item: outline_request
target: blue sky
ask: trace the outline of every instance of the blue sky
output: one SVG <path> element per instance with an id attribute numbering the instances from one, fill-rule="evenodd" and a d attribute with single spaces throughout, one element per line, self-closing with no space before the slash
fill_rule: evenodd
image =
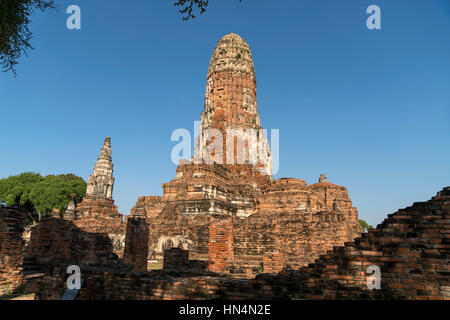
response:
<path id="1" fill-rule="evenodd" d="M 304 179 L 310 184 L 316 182 L 321 173 L 327 173 L 330 182 L 346 186 L 361 217 L 376 226 L 389 214 L 416 201 L 427 200 L 450 182 L 450 2 L 446 0 L 398 0 L 394 1 L 364 0 L 282 0 L 211 1 L 207 13 L 185 23 L 170 0 L 148 1 L 58 0 L 58 10 L 34 15 L 31 27 L 34 34 L 32 45 L 37 48 L 19 62 L 17 79 L 10 74 L 0 74 L 0 142 L 2 153 L 0 160 L 0 178 L 26 171 L 36 171 L 45 175 L 71 172 L 88 179 L 105 137 L 111 135 L 116 182 L 114 196 L 122 214 L 127 214 L 140 195 L 158 195 L 162 193 L 160 184 L 174 178 L 176 166 L 170 161 L 170 152 L 176 143 L 170 141 L 172 130 L 179 128 L 193 129 L 193 120 L 199 120 L 203 105 L 207 70 L 213 49 L 222 36 L 231 32 L 240 34 L 251 46 L 256 68 L 258 87 L 258 106 L 263 127 L 280 129 L 280 169 L 276 177 L 294 177 Z M 80 5 L 82 12 L 82 31 L 71 31 L 66 28 L 66 7 L 71 4 Z M 382 30 L 367 30 L 365 10 L 371 3 L 381 6 Z"/>

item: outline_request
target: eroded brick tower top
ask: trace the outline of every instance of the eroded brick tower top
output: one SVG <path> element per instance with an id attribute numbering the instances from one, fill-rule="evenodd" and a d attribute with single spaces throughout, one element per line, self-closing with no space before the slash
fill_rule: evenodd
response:
<path id="1" fill-rule="evenodd" d="M 90 175 L 88 183 L 86 192 L 86 196 L 93 196 L 102 198 L 112 199 L 112 194 L 114 185 L 113 170 L 113 165 L 111 155 L 111 138 L 107 137 L 105 140 L 99 156 L 94 168 L 93 172 L 94 173 Z"/>
<path id="2" fill-rule="evenodd" d="M 258 113 L 255 69 L 249 45 L 237 34 L 227 34 L 219 42 L 213 52 L 207 76 L 207 83 L 205 97 L 205 108 L 201 115 L 200 144 L 204 159 L 227 164 L 253 164 L 255 169 L 266 175 L 272 175 L 272 162 L 268 142 L 260 124 L 260 118 Z M 208 129 L 218 129 L 222 134 L 223 142 L 211 137 L 211 132 L 208 133 Z M 224 148 L 216 148 L 220 144 Z M 210 147 L 215 144 L 215 148 Z M 255 146 L 255 150 L 250 149 Z"/>

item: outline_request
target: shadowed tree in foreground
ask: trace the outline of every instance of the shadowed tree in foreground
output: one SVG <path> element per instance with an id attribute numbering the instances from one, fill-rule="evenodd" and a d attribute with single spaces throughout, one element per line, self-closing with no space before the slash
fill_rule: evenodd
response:
<path id="1" fill-rule="evenodd" d="M 23 55 L 28 56 L 27 52 L 33 48 L 30 42 L 32 37 L 32 33 L 29 27 L 31 21 L 31 17 L 36 10 L 44 11 L 48 9 L 55 8 L 54 0 L 0 0 L 0 64 L 3 72 L 11 71 L 15 76 L 17 75 L 15 67 L 18 63 L 18 61 Z M 169 0 L 174 1 L 174 5 L 180 8 L 179 11 L 183 16 L 183 20 L 187 20 L 195 18 L 194 12 L 198 10 L 201 14 L 205 12 L 210 0 Z"/>
<path id="2" fill-rule="evenodd" d="M 29 26 L 31 20 L 31 16 L 35 10 L 41 10 L 43 11 L 50 8 L 54 8 L 53 0 L 0 0 L 0 63 L 3 72 L 12 71 L 16 75 L 15 67 L 18 63 L 17 60 L 23 55 L 27 56 L 27 51 L 33 48 L 30 43 L 32 36 Z"/>
<path id="3" fill-rule="evenodd" d="M 178 0 L 174 5 L 182 8 L 178 11 L 183 15 L 183 20 L 187 20 L 195 18 L 195 16 L 193 13 L 195 9 L 199 10 L 200 14 L 204 13 L 209 3 L 209 0 Z M 242 2 L 242 0 L 238 1 Z"/>

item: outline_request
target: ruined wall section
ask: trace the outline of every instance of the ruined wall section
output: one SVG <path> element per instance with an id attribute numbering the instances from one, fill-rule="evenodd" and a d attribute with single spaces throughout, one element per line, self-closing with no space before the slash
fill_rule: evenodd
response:
<path id="1" fill-rule="evenodd" d="M 335 246 L 341 246 L 350 239 L 347 229 L 347 220 L 342 214 L 332 211 L 323 211 L 325 212 L 307 213 L 303 214 L 295 213 L 285 213 L 281 215 L 277 213 L 258 213 L 242 221 L 237 221 L 235 226 L 234 237 L 234 241 L 235 245 L 234 250 L 236 260 L 240 257 L 245 261 L 247 256 L 262 256 L 269 252 L 275 252 L 283 255 L 284 267 L 291 269 L 304 266 L 313 261 L 328 250 Z M 244 268 L 254 268 L 260 266 L 258 265 L 248 265 Z M 242 270 L 238 273 L 249 273 L 245 270 Z M 260 259 L 255 262 L 259 263 Z"/>
<path id="2" fill-rule="evenodd" d="M 269 184 L 263 189 L 262 196 L 258 198 L 257 213 L 243 219 L 235 219 L 234 243 L 235 261 L 234 267 L 236 274 L 255 275 L 255 271 L 264 268 L 263 256 L 269 252 L 282 254 L 283 268 L 298 268 L 311 262 L 335 246 L 341 246 L 359 236 L 362 231 L 359 225 L 357 211 L 352 205 L 347 192 L 345 188 L 326 182 L 315 184 L 308 187 L 304 180 L 289 178 L 282 178 Z"/>
<path id="3" fill-rule="evenodd" d="M 22 284 L 23 278 L 22 270 L 23 260 L 23 253 L 24 241 L 22 237 L 25 226 L 25 213 L 18 210 L 2 207 L 0 205 L 0 295 L 2 295 L 13 291 Z"/>
<path id="4" fill-rule="evenodd" d="M 29 254 L 33 256 L 41 266 L 51 266 L 61 264 L 76 265 L 96 263 L 114 266 L 121 264 L 113 252 L 113 247 L 110 239 L 106 233 L 100 233 L 88 232 L 76 226 L 73 222 L 56 217 L 46 217 L 39 222 L 36 226 L 32 228 L 29 249 Z"/>
<path id="5" fill-rule="evenodd" d="M 263 274 L 249 280 L 239 280 L 208 273 L 164 272 L 130 273 L 125 278 L 122 273 L 113 270 L 91 269 L 82 271 L 87 283 L 80 293 L 80 299 L 271 299 L 380 299 L 384 300 L 401 299 L 421 300 L 438 299 L 450 300 L 450 247 L 450 186 L 427 202 L 420 202 L 390 215 L 379 225 L 353 242 L 346 243 L 344 247 L 335 247 L 313 263 L 296 271 L 283 270 L 277 274 Z M 55 299 L 67 276 L 62 269 L 55 268 L 46 275 L 37 295 L 41 299 Z M 375 265 L 381 268 L 381 289 L 369 289 L 367 285 L 371 273 L 367 273 L 367 267 Z M 272 255 L 273 266 L 266 262 L 269 268 L 276 268 L 282 258 L 282 255 Z"/>
<path id="6" fill-rule="evenodd" d="M 131 218 L 131 217 L 127 219 L 127 225 L 125 242 L 125 246 L 123 256 L 124 263 L 128 265 L 132 266 L 133 270 L 140 270 L 147 271 L 147 258 L 149 250 L 148 251 L 149 228 L 148 224 L 146 220 L 142 218 Z"/>
<path id="7" fill-rule="evenodd" d="M 450 299 L 450 187 L 446 187 L 428 202 L 418 202 L 389 216 L 381 224 L 343 247 L 336 247 L 321 257 L 313 263 L 297 272 L 283 272 L 271 282 L 273 286 L 284 286 L 288 283 L 296 283 L 292 291 L 285 291 L 286 298 L 327 299 L 415 299 L 419 300 L 436 299 Z M 381 290 L 370 290 L 367 285 L 368 277 L 372 274 L 367 272 L 368 266 L 379 266 L 381 273 Z"/>
<path id="8" fill-rule="evenodd" d="M 93 233 L 101 233 L 106 234 L 109 238 L 111 242 L 113 248 L 113 252 L 119 256 L 119 257 L 123 257 L 123 252 L 125 245 L 126 223 L 122 219 L 122 217 L 106 218 L 93 215 L 80 218 L 72 221 L 74 225 L 86 232 Z"/>
<path id="9" fill-rule="evenodd" d="M 233 220 L 230 218 L 226 219 L 222 219 L 215 217 L 210 217 L 209 236 L 209 270 L 212 272 L 217 272 L 221 273 L 229 271 L 234 258 L 234 249 L 233 226 Z"/>

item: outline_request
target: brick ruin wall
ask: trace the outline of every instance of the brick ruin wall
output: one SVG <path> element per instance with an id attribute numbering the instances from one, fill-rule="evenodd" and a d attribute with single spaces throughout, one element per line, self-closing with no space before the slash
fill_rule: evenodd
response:
<path id="1" fill-rule="evenodd" d="M 277 274 L 263 274 L 249 280 L 227 278 L 222 275 L 207 273 L 157 271 L 125 274 L 118 271 L 92 268 L 81 271 L 88 283 L 81 291 L 80 299 L 271 299 L 450 299 L 450 188 L 446 188 L 430 201 L 415 203 L 411 206 L 388 216 L 379 226 L 344 246 L 334 248 L 309 265 L 298 270 L 283 270 Z M 59 293 L 57 289 L 65 280 L 66 275 L 63 269 L 55 267 L 46 274 L 37 294 L 40 299 L 57 299 Z M 368 266 L 379 266 L 381 273 L 381 289 L 369 289 L 367 284 L 371 276 L 367 271 Z M 271 259 L 276 261 L 282 257 L 274 255 Z"/>
<path id="2" fill-rule="evenodd" d="M 160 197 L 141 197 L 136 205 L 131 211 L 132 216 L 146 217 L 150 224 L 149 241 L 149 249 L 155 251 L 160 259 L 166 249 L 180 247 L 189 251 L 190 259 L 214 262 L 214 257 L 210 255 L 210 233 L 211 229 L 210 216 L 214 216 L 217 222 L 221 219 L 232 219 L 233 247 L 233 257 L 227 265 L 227 271 L 231 276 L 251 278 L 264 269 L 263 255 L 267 253 L 278 253 L 283 255 L 283 267 L 297 268 L 306 265 L 333 247 L 352 240 L 362 233 L 359 225 L 357 209 L 353 207 L 346 188 L 324 181 L 308 186 L 304 180 L 291 178 L 282 178 L 272 182 L 255 180 L 250 180 L 261 189 L 253 189 L 236 184 L 240 179 L 233 170 L 221 165 L 198 165 L 183 163 L 177 169 L 177 177 L 170 182 L 163 184 L 164 195 Z M 240 172 L 254 172 L 245 166 L 240 166 Z M 196 191 L 197 184 L 203 186 L 201 191 Z"/>
<path id="3" fill-rule="evenodd" d="M 110 238 L 114 253 L 122 258 L 125 245 L 126 226 L 126 222 L 123 221 L 121 216 L 108 217 L 102 216 L 89 215 L 80 217 L 72 221 L 74 225 L 83 230 L 90 233 L 102 233 L 106 234 Z"/>
<path id="4" fill-rule="evenodd" d="M 72 222 L 58 217 L 47 217 L 42 220 L 32 229 L 30 242 L 28 253 L 36 259 L 39 265 L 47 267 L 60 264 L 78 265 L 95 263 L 104 264 L 119 264 L 117 256 L 113 252 L 113 246 L 111 241 L 107 234 L 103 233 L 88 232 L 80 228 Z"/>
<path id="5" fill-rule="evenodd" d="M 148 246 L 149 228 L 148 224 L 145 219 L 137 218 L 128 218 L 126 231 L 125 246 L 123 256 L 124 263 L 133 267 L 134 270 L 140 270 L 147 271 L 147 262 Z"/>
<path id="6" fill-rule="evenodd" d="M 23 254 L 24 241 L 22 237 L 25 224 L 25 214 L 17 210 L 8 208 L 0 207 L 0 296 L 7 293 L 12 292 L 22 284 L 23 277 L 22 276 Z"/>
<path id="7" fill-rule="evenodd" d="M 225 272 L 229 270 L 234 258 L 233 226 L 233 222 L 231 218 L 227 219 L 217 219 L 213 217 L 210 217 L 209 238 L 209 270 L 213 272 Z"/>
<path id="8" fill-rule="evenodd" d="M 164 251 L 164 259 L 163 270 L 176 270 L 205 271 L 208 269 L 208 265 L 205 261 L 189 259 L 189 251 L 178 248 L 172 248 Z"/>
<path id="9" fill-rule="evenodd" d="M 178 248 L 170 248 L 172 249 L 165 250 L 164 253 L 164 262 L 163 269 L 168 270 L 172 269 L 177 270 L 184 269 L 188 267 L 189 263 L 189 251 Z"/>
<path id="10" fill-rule="evenodd" d="M 164 250 L 172 248 L 181 248 L 189 251 L 189 258 L 193 260 L 208 260 L 209 228 L 209 216 L 190 217 L 183 215 L 178 215 L 174 211 L 157 219 L 148 219 L 149 223 L 149 248 L 156 251 L 160 259 Z"/>
<path id="11" fill-rule="evenodd" d="M 344 215 L 334 212 L 318 212 L 309 214 L 287 213 L 265 213 L 252 215 L 244 220 L 237 220 L 234 227 L 234 253 L 235 267 L 233 272 L 240 274 L 255 274 L 248 269 L 253 269 L 261 263 L 264 255 L 271 252 L 278 253 L 284 257 L 281 261 L 285 267 L 298 268 L 314 261 L 317 257 L 333 247 L 354 239 L 353 232 L 348 232 L 349 222 Z M 254 259 L 254 263 L 248 262 Z"/>

